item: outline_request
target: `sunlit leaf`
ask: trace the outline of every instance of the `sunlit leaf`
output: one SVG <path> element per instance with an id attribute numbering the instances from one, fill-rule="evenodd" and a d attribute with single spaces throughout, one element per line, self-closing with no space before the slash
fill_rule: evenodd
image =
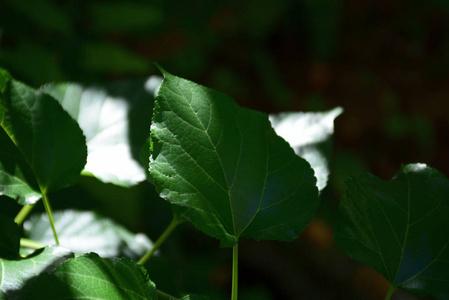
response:
<path id="1" fill-rule="evenodd" d="M 317 185 L 320 191 L 327 185 L 328 176 L 330 172 L 329 167 L 329 162 L 332 150 L 332 143 L 331 139 L 334 131 L 334 119 L 344 112 L 342 108 L 338 107 L 325 112 L 311 112 L 307 113 L 299 112 L 288 112 L 270 115 L 270 120 L 277 134 L 284 138 L 292 147 L 295 151 L 295 153 L 308 161 L 314 170 L 317 181 Z"/>
<path id="2" fill-rule="evenodd" d="M 20 204 L 31 204 L 38 200 L 41 191 L 50 192 L 75 183 L 86 161 L 87 151 L 83 134 L 77 123 L 63 110 L 59 103 L 50 96 L 42 93 L 12 79 L 6 71 L 0 69 L 0 123 L 1 127 L 0 140 L 6 147 L 0 151 L 0 193 L 18 199 Z"/>
<path id="3" fill-rule="evenodd" d="M 158 86 L 160 79 L 151 77 L 146 81 L 139 81 L 119 82 L 108 88 L 92 87 L 84 87 L 78 84 L 71 83 L 51 84 L 43 86 L 41 90 L 54 96 L 72 117 L 77 120 L 87 139 L 88 155 L 87 162 L 83 174 L 90 174 L 102 181 L 123 186 L 131 186 L 145 179 L 145 170 L 139 161 L 140 150 L 148 136 L 153 99 L 155 90 Z"/>
<path id="4" fill-rule="evenodd" d="M 94 252 L 103 257 L 124 256 L 134 259 L 138 259 L 151 249 L 152 243 L 145 234 L 134 234 L 112 220 L 89 211 L 84 212 L 73 210 L 66 210 L 53 212 L 53 217 L 58 233 L 60 244 L 77 254 L 82 254 L 90 252 Z M 24 235 L 30 239 L 37 241 L 43 244 L 52 244 L 54 241 L 52 230 L 48 225 L 48 217 L 45 213 L 40 215 L 33 215 L 24 225 Z"/>
<path id="5" fill-rule="evenodd" d="M 150 281 L 145 270 L 135 262 L 125 258 L 102 258 L 93 252 L 80 257 L 70 259 L 56 267 L 51 273 L 47 273 L 41 274 L 33 284 L 25 299 L 52 299 L 56 300 L 63 299 L 102 299 L 106 300 L 139 299 L 155 300 L 157 297 L 154 283 Z"/>
<path id="6" fill-rule="evenodd" d="M 64 248 L 59 246 L 51 246 L 40 250 L 26 258 L 12 260 L 0 259 L 0 290 L 7 296 L 9 300 L 16 299 L 21 299 L 20 296 L 24 287 L 29 281 L 34 280 L 34 277 L 44 271 L 48 271 L 52 269 L 57 265 L 69 258 L 74 256 L 71 252 Z"/>
<path id="7" fill-rule="evenodd" d="M 13 259 L 18 258 L 19 254 L 20 242 L 20 231 L 18 226 L 13 219 L 5 215 L 0 214 L 0 258 Z"/>
<path id="8" fill-rule="evenodd" d="M 303 159 L 297 156 L 287 142 L 275 134 L 266 114 L 239 107 L 232 99 L 223 94 L 169 74 L 164 72 L 165 76 L 157 97 L 151 130 L 152 155 L 150 161 L 150 175 L 161 196 L 172 203 L 190 208 L 190 219 L 197 228 L 214 237 L 220 239 L 222 246 L 233 246 L 241 236 L 258 240 L 294 240 L 313 217 L 319 204 L 316 180 L 309 164 Z"/>
<path id="9" fill-rule="evenodd" d="M 346 183 L 347 189 L 346 193 L 340 204 L 339 211 L 339 217 L 335 230 L 335 241 L 351 258 L 369 265 L 384 276 L 390 283 L 394 287 L 408 290 L 420 296 L 430 294 L 439 299 L 449 299 L 449 230 L 449 190 L 449 181 L 441 172 L 422 164 L 410 164 L 401 168 L 391 181 L 385 181 L 367 173 L 351 179 Z"/>

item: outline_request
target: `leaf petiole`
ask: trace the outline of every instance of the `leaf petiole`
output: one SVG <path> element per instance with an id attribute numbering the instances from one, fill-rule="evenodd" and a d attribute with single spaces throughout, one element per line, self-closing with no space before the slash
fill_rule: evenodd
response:
<path id="1" fill-rule="evenodd" d="M 49 218 L 51 227 L 52 229 L 56 244 L 59 245 L 59 241 L 58 237 L 54 223 L 51 206 L 45 190 L 42 190 L 43 202 L 45 209 L 46 212 Z"/>
<path id="2" fill-rule="evenodd" d="M 238 243 L 236 243 L 233 247 L 233 258 L 232 277 L 232 300 L 237 300 L 238 294 Z"/>
<path id="3" fill-rule="evenodd" d="M 153 255 L 156 250 L 160 248 L 160 247 L 176 227 L 184 221 L 183 219 L 180 219 L 175 216 L 174 216 L 170 224 L 157 240 L 153 246 L 137 263 L 141 265 L 145 264 L 148 259 Z"/>
<path id="4" fill-rule="evenodd" d="M 24 238 L 21 238 L 20 241 L 20 246 L 25 248 L 36 249 L 40 249 L 45 247 L 46 246 L 36 241 Z"/>
<path id="5" fill-rule="evenodd" d="M 390 300 L 395 290 L 394 286 L 390 285 L 385 298 L 384 300 Z"/>
<path id="6" fill-rule="evenodd" d="M 14 221 L 16 224 L 21 225 L 34 207 L 35 204 L 31 205 L 24 205 L 15 218 Z"/>

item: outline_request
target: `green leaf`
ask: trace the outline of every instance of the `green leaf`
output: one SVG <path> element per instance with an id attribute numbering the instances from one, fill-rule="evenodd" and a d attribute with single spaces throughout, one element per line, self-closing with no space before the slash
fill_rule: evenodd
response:
<path id="1" fill-rule="evenodd" d="M 391 181 L 384 181 L 372 175 L 367 173 L 351 179 L 346 183 L 347 191 L 339 206 L 339 216 L 335 230 L 335 239 L 340 248 L 344 250 L 351 258 L 369 265 L 384 276 L 394 288 L 406 289 L 420 296 L 430 294 L 439 299 L 449 299 L 449 231 L 445 230 L 449 227 L 449 180 L 440 172 L 423 164 L 411 164 L 402 167 Z"/>
<path id="2" fill-rule="evenodd" d="M 102 258 L 93 252 L 80 257 L 70 259 L 56 267 L 51 273 L 47 273 L 41 274 L 33 284 L 25 299 L 101 299 L 108 300 L 135 299 L 157 299 L 156 291 L 154 283 L 150 281 L 144 268 L 136 264 L 137 263 L 126 258 Z"/>
<path id="3" fill-rule="evenodd" d="M 196 227 L 209 235 L 220 239 L 222 246 L 233 246 L 242 237 L 262 240 L 266 239 L 288 241 L 295 239 L 313 217 L 319 204 L 318 192 L 313 171 L 307 162 L 296 155 L 287 142 L 275 134 L 265 114 L 240 107 L 230 98 L 220 93 L 164 72 L 165 78 L 162 83 L 156 100 L 151 131 L 152 155 L 150 159 L 150 174 L 161 196 L 172 203 L 190 208 L 190 219 Z"/>
<path id="4" fill-rule="evenodd" d="M 103 257 L 124 256 L 134 259 L 138 259 L 151 249 L 152 243 L 145 234 L 133 234 L 122 226 L 111 220 L 96 213 L 87 211 L 85 212 L 74 210 L 66 210 L 53 212 L 53 217 L 58 233 L 60 244 L 77 254 L 83 254 L 89 252 L 94 252 Z M 24 235 L 30 239 L 45 244 L 51 244 L 54 240 L 52 232 L 48 225 L 48 216 L 44 214 L 30 216 L 32 217 L 24 223 Z"/>
<path id="5" fill-rule="evenodd" d="M 76 120 L 86 136 L 88 151 L 87 163 L 83 173 L 92 175 L 101 181 L 127 187 L 137 184 L 145 179 L 145 169 L 140 163 L 140 151 L 148 135 L 150 119 L 155 90 L 160 83 L 160 79 L 156 77 L 151 77 L 147 80 L 118 82 L 108 87 L 86 87 L 73 83 L 50 84 L 40 87 L 42 91 L 51 95 L 58 100 L 66 111 Z M 149 166 L 147 161 L 145 167 Z"/>
<path id="6" fill-rule="evenodd" d="M 13 219 L 5 215 L 0 214 L 0 258 L 13 259 L 19 257 L 20 241 L 20 231 L 18 226 Z"/>
<path id="7" fill-rule="evenodd" d="M 0 70 L 0 123 L 1 127 L 0 140 L 5 143 L 5 150 L 0 150 L 0 193 L 18 199 L 20 204 L 31 204 L 37 201 L 41 191 L 50 192 L 75 183 L 86 161 L 87 152 L 84 137 L 78 125 L 62 108 L 53 98 L 12 79 L 6 71 Z"/>
<path id="8" fill-rule="evenodd" d="M 74 255 L 66 249 L 59 246 L 49 246 L 34 253 L 26 258 L 22 259 L 12 260 L 0 259 L 0 291 L 4 293 L 10 300 L 15 299 L 20 299 L 19 295 L 20 295 L 26 284 L 43 271 L 47 271 L 52 269 L 57 265 Z"/>
<path id="9" fill-rule="evenodd" d="M 340 106 L 331 110 L 324 112 L 311 112 L 307 113 L 299 112 L 287 112 L 276 114 L 270 114 L 270 121 L 277 134 L 284 138 L 292 147 L 297 155 L 307 160 L 314 170 L 317 181 L 318 190 L 322 191 L 327 184 L 330 171 L 329 168 L 329 162 L 332 150 L 332 143 L 331 139 L 334 131 L 334 120 L 344 111 Z"/>

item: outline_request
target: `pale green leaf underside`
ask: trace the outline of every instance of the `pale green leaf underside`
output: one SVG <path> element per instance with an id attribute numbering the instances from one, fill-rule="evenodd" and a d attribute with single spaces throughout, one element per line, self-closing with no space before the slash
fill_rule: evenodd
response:
<path id="1" fill-rule="evenodd" d="M 134 259 L 138 259 L 151 249 L 152 244 L 146 235 L 140 233 L 134 234 L 117 223 L 112 220 L 89 211 L 66 210 L 53 212 L 53 217 L 58 233 L 60 244 L 76 254 L 82 254 L 90 252 L 94 252 L 98 254 L 102 257 L 118 257 L 125 256 Z M 25 237 L 39 242 L 46 245 L 54 242 L 53 234 L 51 229 L 48 225 L 48 216 L 44 214 L 30 216 L 32 217 L 24 223 L 24 233 Z"/>
<path id="2" fill-rule="evenodd" d="M 46 299 L 50 300 L 69 299 L 92 299 L 115 300 L 129 299 L 130 300 L 156 300 L 157 296 L 154 283 L 150 281 L 145 270 L 135 262 L 125 258 L 102 258 L 93 252 L 79 257 L 70 259 L 56 267 L 55 270 L 48 274 L 41 274 L 33 284 L 25 299 Z"/>
<path id="3" fill-rule="evenodd" d="M 315 178 L 309 164 L 295 154 L 293 150 L 283 139 L 276 135 L 269 122 L 267 115 L 237 106 L 234 101 L 223 94 L 166 73 L 157 97 L 151 131 L 152 155 L 150 162 L 150 174 L 162 197 L 175 204 L 191 208 L 190 218 L 196 227 L 210 235 L 220 239 L 223 246 L 232 246 L 241 237 L 260 239 L 290 240 L 294 239 L 313 217 L 319 204 Z"/>
<path id="4" fill-rule="evenodd" d="M 6 294 L 9 300 L 19 299 L 25 285 L 36 276 L 45 270 L 49 270 L 60 263 L 73 256 L 71 252 L 64 248 L 59 246 L 50 246 L 38 251 L 35 254 L 23 259 L 13 260 L 0 259 L 0 291 Z"/>
<path id="5" fill-rule="evenodd" d="M 343 111 L 342 107 L 337 107 L 331 110 L 323 112 L 286 112 L 275 114 L 270 114 L 269 118 L 276 133 L 285 139 L 295 151 L 295 153 L 309 162 L 314 171 L 317 181 L 317 186 L 320 191 L 326 186 L 330 172 L 329 167 L 329 163 L 332 150 L 332 143 L 331 139 L 334 131 L 334 121 Z"/>
<path id="6" fill-rule="evenodd" d="M 347 191 L 339 207 L 339 217 L 335 231 L 335 238 L 338 245 L 353 258 L 369 265 L 386 277 L 392 286 L 408 290 L 420 296 L 430 294 L 439 299 L 449 299 L 449 231 L 445 230 L 449 227 L 449 180 L 442 174 L 436 170 L 421 164 L 411 164 L 403 167 L 391 181 L 383 181 L 370 174 L 364 174 L 352 179 L 347 182 Z"/>
<path id="7" fill-rule="evenodd" d="M 131 186 L 146 179 L 145 170 L 140 164 L 138 155 L 134 155 L 132 147 L 135 142 L 131 140 L 133 134 L 131 126 L 133 121 L 137 121 L 132 114 L 133 109 L 139 111 L 138 117 L 144 115 L 147 121 L 151 116 L 151 110 L 154 93 L 160 82 L 160 78 L 152 77 L 146 81 L 126 82 L 120 82 L 110 85 L 114 88 L 94 87 L 84 87 L 78 84 L 70 83 L 49 84 L 41 87 L 42 91 L 50 94 L 58 100 L 66 111 L 78 122 L 87 139 L 88 154 L 87 161 L 83 174 L 93 176 L 104 182 L 125 186 Z M 140 152 L 144 139 L 136 141 L 141 144 L 137 146 Z M 143 122 L 138 125 L 144 130 L 148 130 Z"/>

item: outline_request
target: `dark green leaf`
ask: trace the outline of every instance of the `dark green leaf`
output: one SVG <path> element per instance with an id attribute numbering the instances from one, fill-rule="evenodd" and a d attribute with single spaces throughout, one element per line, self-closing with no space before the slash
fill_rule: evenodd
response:
<path id="1" fill-rule="evenodd" d="M 202 295 L 192 294 L 189 295 L 183 296 L 183 297 L 179 299 L 182 300 L 208 300 L 208 298 Z"/>
<path id="2" fill-rule="evenodd" d="M 21 204 L 30 204 L 36 201 L 40 190 L 50 192 L 67 186 L 76 182 L 81 171 L 86 161 L 87 152 L 84 137 L 78 125 L 62 108 L 53 98 L 12 79 L 6 71 L 2 70 L 0 74 L 0 122 L 1 128 L 0 139 L 5 142 L 5 147 L 11 152 L 0 151 L 1 182 L 0 193 L 11 197 L 18 198 Z M 11 139 L 8 144 L 5 134 Z"/>
<path id="3" fill-rule="evenodd" d="M 423 164 L 412 164 L 402 167 L 391 181 L 384 181 L 370 174 L 363 174 L 355 178 L 350 179 L 346 184 L 347 190 L 339 208 L 339 217 L 335 230 L 335 241 L 351 258 L 369 265 L 384 276 L 390 283 L 394 287 L 408 290 L 420 296 L 430 294 L 439 299 L 449 299 L 449 231 L 445 230 L 449 227 L 449 180 L 438 171 Z"/>
<path id="4" fill-rule="evenodd" d="M 127 187 L 136 184 L 145 179 L 145 169 L 140 163 L 140 154 L 141 148 L 148 136 L 149 121 L 155 92 L 160 82 L 160 78 L 152 77 L 147 80 L 136 81 L 118 82 L 107 88 L 93 87 L 86 88 L 78 84 L 70 83 L 44 85 L 41 90 L 51 95 L 60 102 L 63 107 L 79 124 L 87 139 L 88 154 L 87 163 L 83 173 L 92 175 L 102 181 Z M 144 165 L 148 167 L 148 160 Z"/>
<path id="5" fill-rule="evenodd" d="M 109 219 L 92 212 L 85 212 L 73 210 L 66 210 L 54 212 L 53 217 L 58 233 L 60 244 L 77 254 L 83 254 L 89 252 L 94 252 L 103 257 L 124 256 L 134 259 L 138 259 L 151 249 L 152 243 L 145 234 L 133 234 L 122 226 Z M 32 216 L 24 225 L 24 235 L 30 239 L 37 241 L 43 244 L 51 244 L 54 240 L 52 229 L 48 225 L 48 216 L 44 214 Z"/>
<path id="6" fill-rule="evenodd" d="M 298 112 L 288 112 L 270 115 L 270 120 L 277 134 L 284 138 L 292 147 L 299 156 L 307 160 L 314 170 L 317 181 L 317 185 L 320 191 L 326 186 L 329 174 L 329 162 L 332 150 L 332 144 L 331 140 L 334 130 L 334 119 L 344 112 L 342 108 L 338 107 L 325 112 L 312 112 L 308 113 Z"/>
<path id="7" fill-rule="evenodd" d="M 20 231 L 18 226 L 13 219 L 5 215 L 0 214 L 0 258 L 13 259 L 19 257 L 20 241 Z"/>
<path id="8" fill-rule="evenodd" d="M 93 299 L 116 300 L 129 299 L 157 299 L 155 287 L 154 283 L 150 281 L 145 270 L 135 262 L 125 258 L 102 258 L 93 252 L 80 257 L 70 259 L 56 267 L 51 273 L 47 273 L 41 274 L 33 284 L 27 295 L 26 299 Z"/>
<path id="9" fill-rule="evenodd" d="M 150 174 L 161 196 L 172 203 L 191 208 L 190 218 L 196 227 L 208 234 L 221 240 L 221 246 L 233 246 L 241 236 L 262 241 L 268 239 L 289 241 L 295 239 L 313 217 L 319 204 L 318 192 L 312 168 L 305 160 L 297 156 L 287 142 L 275 134 L 266 114 L 239 107 L 234 101 L 223 94 L 169 74 L 164 72 L 165 77 L 158 94 L 156 102 L 151 132 L 152 154 L 150 161 Z"/>
<path id="10" fill-rule="evenodd" d="M 10 300 L 14 299 L 18 299 L 21 292 L 25 285 L 36 276 L 42 272 L 52 270 L 57 265 L 64 261 L 68 258 L 73 256 L 73 254 L 63 247 L 57 246 L 51 246 L 37 251 L 31 255 L 24 259 L 10 260 L 0 259 L 0 291 L 4 293 Z"/>

